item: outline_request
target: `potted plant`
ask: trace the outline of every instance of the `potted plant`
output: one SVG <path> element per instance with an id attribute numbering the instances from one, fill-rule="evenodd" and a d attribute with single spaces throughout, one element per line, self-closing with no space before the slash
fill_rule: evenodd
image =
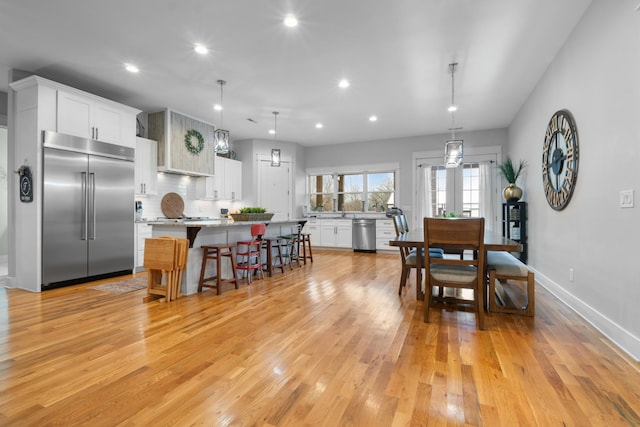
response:
<path id="1" fill-rule="evenodd" d="M 525 167 L 526 167 L 526 162 L 521 159 L 517 167 L 517 169 L 509 156 L 506 160 L 498 165 L 500 172 L 508 184 L 503 193 L 505 200 L 512 202 L 518 201 L 522 196 L 522 189 L 516 185 L 516 181 Z"/>
<path id="2" fill-rule="evenodd" d="M 234 213 L 230 214 L 234 221 L 269 221 L 273 217 L 274 213 L 266 213 L 266 209 L 261 207 L 245 207 L 240 209 L 239 213 Z"/>

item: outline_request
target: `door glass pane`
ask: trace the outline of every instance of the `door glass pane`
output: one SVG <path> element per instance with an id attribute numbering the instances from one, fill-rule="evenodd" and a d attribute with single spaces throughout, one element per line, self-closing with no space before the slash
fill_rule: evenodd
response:
<path id="1" fill-rule="evenodd" d="M 441 216 L 446 210 L 446 201 L 447 169 L 443 166 L 435 166 L 431 168 L 432 175 L 431 179 L 432 187 L 432 216 Z"/>
<path id="2" fill-rule="evenodd" d="M 478 217 L 480 209 L 479 203 L 480 199 L 479 194 L 480 190 L 479 186 L 480 178 L 480 171 L 478 163 L 469 163 L 463 165 L 463 208 L 462 215 L 470 217 Z"/>

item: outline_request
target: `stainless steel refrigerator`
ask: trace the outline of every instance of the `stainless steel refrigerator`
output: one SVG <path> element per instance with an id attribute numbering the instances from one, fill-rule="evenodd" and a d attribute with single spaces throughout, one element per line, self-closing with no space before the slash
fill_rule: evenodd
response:
<path id="1" fill-rule="evenodd" d="M 106 276 L 132 272 L 134 259 L 134 149 L 49 131 L 43 131 L 43 178 L 42 289 L 85 281 L 96 276 Z"/>

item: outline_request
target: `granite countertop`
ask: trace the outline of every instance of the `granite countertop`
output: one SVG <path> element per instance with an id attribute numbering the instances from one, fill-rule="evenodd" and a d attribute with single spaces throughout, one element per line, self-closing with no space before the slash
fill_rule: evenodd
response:
<path id="1" fill-rule="evenodd" d="M 253 222 L 249 221 L 244 221 L 234 222 L 233 220 L 222 218 L 216 219 L 212 218 L 208 219 L 170 219 L 157 219 L 141 220 L 135 221 L 153 225 L 157 225 L 179 227 L 224 227 L 245 226 L 258 223 L 275 224 L 283 224 L 301 222 L 306 222 L 306 219 L 297 219 L 273 221 L 257 221 Z"/>

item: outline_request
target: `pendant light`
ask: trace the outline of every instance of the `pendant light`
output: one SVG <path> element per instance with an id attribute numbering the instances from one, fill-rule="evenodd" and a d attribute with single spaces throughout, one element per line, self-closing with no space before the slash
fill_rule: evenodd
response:
<path id="1" fill-rule="evenodd" d="M 279 149 L 273 148 L 271 151 L 271 166 L 274 167 L 279 167 L 281 163 L 281 150 Z M 273 112 L 274 118 L 274 131 L 273 129 L 274 140 L 276 140 L 277 136 L 277 117 L 279 113 L 279 112 L 275 111 Z"/>
<path id="2" fill-rule="evenodd" d="M 455 102 L 454 92 L 455 82 L 454 77 L 458 63 L 451 63 L 449 66 L 452 81 L 451 86 L 451 103 L 448 110 L 451 114 L 451 139 L 446 142 L 445 147 L 445 167 L 450 168 L 457 167 L 462 163 L 463 155 L 463 140 L 455 138 L 455 130 L 460 129 L 455 127 L 455 112 L 457 109 Z"/>
<path id="3" fill-rule="evenodd" d="M 214 131 L 214 150 L 216 153 L 225 154 L 229 152 L 229 131 L 222 128 L 223 126 L 223 87 L 226 83 L 226 80 L 217 80 L 217 82 L 220 86 L 220 127 Z"/>

